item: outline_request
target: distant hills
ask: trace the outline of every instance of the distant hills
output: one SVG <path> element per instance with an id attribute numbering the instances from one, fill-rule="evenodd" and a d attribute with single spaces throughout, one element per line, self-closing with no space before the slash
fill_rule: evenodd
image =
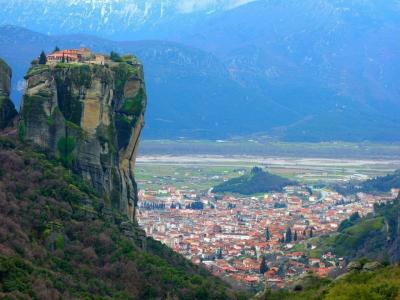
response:
<path id="1" fill-rule="evenodd" d="M 393 188 L 400 188 L 400 170 L 396 170 L 396 171 L 392 173 L 385 176 L 377 177 L 363 182 L 360 187 L 360 190 L 364 192 L 388 192 Z"/>
<path id="2" fill-rule="evenodd" d="M 392 37 L 400 35 L 400 10 L 396 1 L 352 0 L 347 1 L 331 0 L 280 1 L 270 0 L 246 1 L 184 1 L 179 2 L 146 0 L 140 1 L 65 1 L 60 9 L 59 3 L 50 0 L 36 1 L 12 0 L 0 11 L 0 55 L 9 61 L 14 69 L 27 67 L 26 62 L 42 48 L 50 50 L 56 45 L 73 47 L 84 45 L 103 51 L 114 49 L 121 52 L 135 52 L 144 63 L 147 79 L 150 102 L 145 137 L 150 138 L 190 138 L 215 139 L 254 135 L 266 135 L 274 139 L 290 141 L 329 141 L 334 140 L 357 141 L 400 141 L 399 62 L 400 41 Z M 27 27 L 40 32 L 54 34 L 47 36 L 7 25 Z M 132 40 L 136 42 L 115 42 Z"/>
<path id="3" fill-rule="evenodd" d="M 361 182 L 350 182 L 348 183 L 335 185 L 333 188 L 338 191 L 344 194 L 354 194 L 359 192 L 372 193 L 384 193 L 389 191 L 394 188 L 400 188 L 400 170 L 396 170 L 395 172 L 382 176 L 377 177 Z"/>
<path id="4" fill-rule="evenodd" d="M 213 193 L 236 193 L 246 195 L 250 195 L 260 193 L 265 193 L 273 191 L 281 191 L 284 187 L 292 184 L 296 184 L 295 182 L 282 177 L 277 175 L 272 174 L 258 167 L 254 167 L 249 174 L 246 174 L 236 178 L 231 179 L 220 184 L 213 188 Z"/>

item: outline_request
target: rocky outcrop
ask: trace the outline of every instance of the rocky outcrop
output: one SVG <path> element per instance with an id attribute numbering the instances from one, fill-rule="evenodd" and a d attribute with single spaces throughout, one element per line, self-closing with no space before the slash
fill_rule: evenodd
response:
<path id="1" fill-rule="evenodd" d="M 4 129 L 5 127 L 9 126 L 11 122 L 17 114 L 14 105 L 10 99 L 11 75 L 12 75 L 11 70 L 7 64 L 0 58 L 0 129 Z"/>
<path id="2" fill-rule="evenodd" d="M 137 187 L 134 178 L 134 168 L 139 138 L 144 122 L 144 113 L 146 105 L 146 96 L 142 65 L 132 56 L 125 56 L 121 62 L 107 61 L 104 65 L 84 63 L 75 64 L 37 65 L 32 67 L 26 76 L 27 86 L 23 101 L 19 131 L 20 137 L 27 141 L 33 142 L 60 159 L 66 165 L 82 176 L 103 198 L 106 206 L 126 213 L 133 221 L 137 204 Z"/>
<path id="3" fill-rule="evenodd" d="M 361 262 L 359 261 L 354 261 L 350 262 L 347 266 L 347 271 L 356 271 L 361 270 L 363 266 Z"/>

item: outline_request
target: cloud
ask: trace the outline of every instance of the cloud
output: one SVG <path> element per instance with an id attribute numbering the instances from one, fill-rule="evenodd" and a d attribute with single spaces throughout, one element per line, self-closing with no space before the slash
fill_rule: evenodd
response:
<path id="1" fill-rule="evenodd" d="M 221 9 L 231 9 L 245 4 L 250 2 L 257 1 L 255 0 L 179 0 L 176 6 L 178 10 L 182 13 L 190 13 L 194 11 L 208 10 Z"/>

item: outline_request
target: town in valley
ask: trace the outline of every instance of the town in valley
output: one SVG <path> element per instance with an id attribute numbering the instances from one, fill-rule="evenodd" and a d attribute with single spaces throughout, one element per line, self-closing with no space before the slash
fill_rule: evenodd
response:
<path id="1" fill-rule="evenodd" d="M 348 262 L 343 258 L 319 248 L 318 237 L 337 232 L 340 223 L 353 215 L 365 216 L 373 211 L 374 204 L 389 201 L 396 197 L 399 191 L 393 188 L 389 193 L 377 195 L 362 193 L 346 196 L 328 187 L 324 183 L 350 180 L 355 178 L 364 179 L 383 174 L 398 168 L 399 161 L 365 161 L 278 159 L 266 160 L 212 157 L 203 158 L 201 164 L 198 159 L 185 157 L 176 158 L 170 157 L 139 157 L 136 173 L 139 187 L 139 223 L 147 234 L 167 245 L 196 264 L 202 264 L 213 273 L 236 285 L 256 289 L 265 283 L 272 288 L 280 288 L 291 284 L 299 277 L 310 272 L 325 277 L 332 273 L 339 274 Z M 297 180 L 300 184 L 286 187 L 280 192 L 272 192 L 246 196 L 235 194 L 217 194 L 212 192 L 212 187 L 217 183 L 244 174 L 250 170 L 252 165 L 257 163 L 273 171 Z"/>

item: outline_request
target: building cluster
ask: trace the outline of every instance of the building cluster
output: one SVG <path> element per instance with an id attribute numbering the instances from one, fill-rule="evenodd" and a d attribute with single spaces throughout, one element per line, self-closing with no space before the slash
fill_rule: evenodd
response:
<path id="1" fill-rule="evenodd" d="M 90 49 L 86 48 L 81 48 L 79 49 L 72 49 L 58 50 L 53 52 L 47 56 L 47 64 L 56 64 L 61 62 L 68 63 L 76 63 L 83 62 L 88 63 L 99 64 L 103 65 L 107 59 L 104 55 L 93 53 Z"/>
<path id="2" fill-rule="evenodd" d="M 203 264 L 216 275 L 229 279 L 239 284 L 250 285 L 262 284 L 266 281 L 270 287 L 282 287 L 310 270 L 323 277 L 344 266 L 343 259 L 330 253 L 320 253 L 310 238 L 337 231 L 341 222 L 357 212 L 361 215 L 365 215 L 373 211 L 374 203 L 388 200 L 386 196 L 377 196 L 361 194 L 349 200 L 336 192 L 325 190 L 315 190 L 306 186 L 289 186 L 283 192 L 267 194 L 262 197 L 248 197 L 220 196 L 210 193 L 198 194 L 194 191 L 186 190 L 178 190 L 173 187 L 168 187 L 158 190 L 143 190 L 139 192 L 140 202 L 139 222 L 147 234 L 169 246 L 189 259 L 196 264 Z M 192 209 L 192 202 L 200 202 L 204 205 L 202 209 Z"/>

